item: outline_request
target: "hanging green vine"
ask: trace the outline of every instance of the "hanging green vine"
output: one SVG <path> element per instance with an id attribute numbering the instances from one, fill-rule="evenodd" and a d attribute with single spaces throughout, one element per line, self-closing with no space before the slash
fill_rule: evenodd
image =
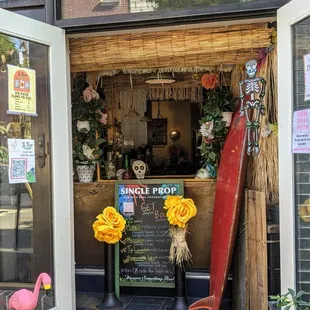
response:
<path id="1" fill-rule="evenodd" d="M 200 150 L 202 158 L 202 166 L 207 169 L 213 178 L 217 175 L 218 165 L 219 164 L 221 151 L 224 144 L 226 135 L 228 131 L 228 127 L 226 127 L 226 121 L 223 121 L 223 112 L 233 112 L 235 109 L 236 101 L 226 87 L 217 87 L 206 92 L 205 101 L 202 109 L 203 115 L 200 121 L 201 128 L 200 129 L 200 134 L 202 138 L 202 142 L 198 149 Z"/>

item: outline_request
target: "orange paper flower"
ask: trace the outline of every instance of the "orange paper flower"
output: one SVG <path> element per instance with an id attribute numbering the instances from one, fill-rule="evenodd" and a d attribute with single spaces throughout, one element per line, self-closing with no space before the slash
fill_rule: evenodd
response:
<path id="1" fill-rule="evenodd" d="M 218 82 L 218 75 L 213 73 L 208 73 L 210 74 L 204 74 L 202 77 L 201 82 L 202 86 L 208 90 L 210 89 L 214 89 L 216 86 Z"/>

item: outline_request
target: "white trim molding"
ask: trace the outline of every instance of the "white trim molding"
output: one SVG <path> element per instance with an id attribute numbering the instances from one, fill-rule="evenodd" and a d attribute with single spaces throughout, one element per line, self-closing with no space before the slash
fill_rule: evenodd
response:
<path id="1" fill-rule="evenodd" d="M 70 91 L 68 61 L 68 49 L 66 45 L 65 33 L 62 29 L 48 25 L 8 11 L 0 8 L 0 33 L 29 40 L 49 47 L 50 98 L 51 123 L 52 179 L 53 230 L 54 254 L 54 286 L 56 309 L 67 310 L 76 309 L 75 300 L 75 272 L 74 249 L 74 229 L 72 161 L 71 134 L 71 116 Z"/>
<path id="2" fill-rule="evenodd" d="M 292 124 L 294 92 L 293 79 L 294 75 L 293 68 L 293 48 L 292 27 L 294 24 L 310 15 L 310 2 L 303 0 L 293 0 L 278 10 L 277 18 L 278 28 L 278 100 L 279 112 L 278 116 L 279 128 L 279 189 L 280 221 L 280 231 L 281 245 L 280 249 L 281 261 L 281 289 L 282 293 L 286 293 L 288 288 L 296 289 L 296 269 L 295 240 L 295 210 L 294 187 L 294 173 L 292 147 Z"/>

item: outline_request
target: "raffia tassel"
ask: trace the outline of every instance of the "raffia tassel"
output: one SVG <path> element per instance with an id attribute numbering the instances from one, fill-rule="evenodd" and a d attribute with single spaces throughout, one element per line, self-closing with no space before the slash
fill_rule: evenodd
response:
<path id="1" fill-rule="evenodd" d="M 191 258 L 191 254 L 186 241 L 186 236 L 188 228 L 187 224 L 185 228 L 180 228 L 176 226 L 170 226 L 171 245 L 170 247 L 169 258 L 172 264 L 181 265 L 185 262 L 189 261 Z"/>

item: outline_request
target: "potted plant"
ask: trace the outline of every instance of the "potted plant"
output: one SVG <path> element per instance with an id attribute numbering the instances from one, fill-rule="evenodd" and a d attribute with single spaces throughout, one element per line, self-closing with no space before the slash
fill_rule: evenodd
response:
<path id="1" fill-rule="evenodd" d="M 202 157 L 202 162 L 210 177 L 216 177 L 220 155 L 231 120 L 231 117 L 235 108 L 236 101 L 226 87 L 217 87 L 206 92 L 205 101 L 202 109 L 203 113 L 203 116 L 200 121 L 201 126 L 199 131 L 203 141 L 199 147 Z M 230 117 L 226 115 L 222 113 L 229 113 Z"/>
<path id="2" fill-rule="evenodd" d="M 287 293 L 283 295 L 271 295 L 270 298 L 273 302 L 271 302 L 273 308 L 270 309 L 274 310 L 272 309 L 282 308 L 282 306 L 284 310 L 288 310 L 292 308 L 290 307 L 296 307 L 293 309 L 299 310 L 303 309 L 304 310 L 309 310 L 310 303 L 308 302 L 302 301 L 302 296 L 306 293 L 303 291 L 299 291 L 296 295 L 294 291 L 295 290 L 290 289 L 289 288 Z"/>
<path id="3" fill-rule="evenodd" d="M 78 174 L 79 180 L 81 182 L 92 182 L 96 165 L 100 158 L 102 151 L 98 146 L 106 141 L 103 139 L 98 139 L 97 135 L 106 124 L 100 120 L 103 118 L 104 110 L 100 101 L 98 93 L 90 86 L 86 82 L 85 75 L 79 75 L 74 80 L 72 98 L 72 124 L 73 146 L 73 156 L 74 166 Z"/>

